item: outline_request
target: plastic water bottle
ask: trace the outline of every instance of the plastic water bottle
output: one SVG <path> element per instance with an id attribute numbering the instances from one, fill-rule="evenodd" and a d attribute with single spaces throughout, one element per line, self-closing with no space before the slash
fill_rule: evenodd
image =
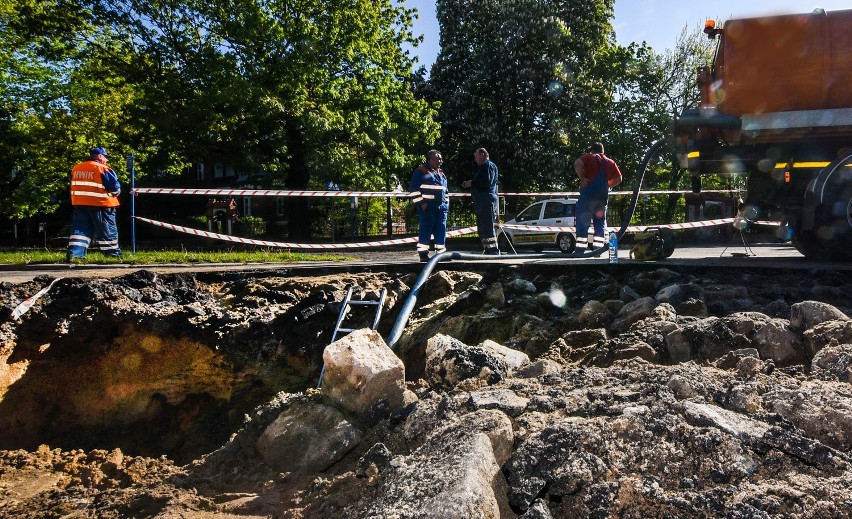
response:
<path id="1" fill-rule="evenodd" d="M 618 263 L 618 238 L 616 232 L 612 231 L 614 232 L 610 232 L 608 245 L 609 251 L 609 263 Z"/>

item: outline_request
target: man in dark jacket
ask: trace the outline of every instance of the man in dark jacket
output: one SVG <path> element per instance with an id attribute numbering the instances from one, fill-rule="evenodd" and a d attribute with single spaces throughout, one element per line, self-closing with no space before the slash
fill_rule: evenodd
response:
<path id="1" fill-rule="evenodd" d="M 475 213 L 477 220 L 477 231 L 484 249 L 484 254 L 493 255 L 499 255 L 499 252 L 495 230 L 495 226 L 498 210 L 497 188 L 499 177 L 498 168 L 489 158 L 488 151 L 484 148 L 479 148 L 474 153 L 474 159 L 478 167 L 472 179 L 462 183 L 463 187 L 470 188 Z"/>

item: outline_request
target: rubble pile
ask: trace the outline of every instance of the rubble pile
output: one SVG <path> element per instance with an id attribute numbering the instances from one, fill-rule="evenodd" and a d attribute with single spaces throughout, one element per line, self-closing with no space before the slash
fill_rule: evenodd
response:
<path id="1" fill-rule="evenodd" d="M 852 506 L 852 277 L 847 272 L 788 272 L 639 267 L 603 271 L 593 267 L 565 271 L 508 267 L 470 272 L 453 265 L 432 275 L 400 341 L 391 349 L 384 340 L 417 273 L 407 271 L 299 277 L 282 272 L 161 276 L 145 270 L 115 279 L 62 279 L 18 321 L 5 311 L 0 331 L 0 450 L 0 517 L 34 512 L 42 516 L 275 517 L 845 517 Z M 344 292 L 356 285 L 358 298 L 376 300 L 382 287 L 389 291 L 378 331 L 368 330 L 372 315 L 350 314 L 345 325 L 358 330 L 328 345 Z M 38 278 L 31 283 L 0 286 L 0 305 L 11 308 L 52 281 Z"/>

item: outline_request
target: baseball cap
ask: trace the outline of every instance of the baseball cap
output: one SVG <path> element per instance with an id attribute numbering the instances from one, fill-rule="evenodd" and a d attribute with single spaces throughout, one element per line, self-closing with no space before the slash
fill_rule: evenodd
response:
<path id="1" fill-rule="evenodd" d="M 105 148 L 101 147 L 95 147 L 90 150 L 90 154 L 95 155 L 95 154 L 99 154 L 103 155 L 108 158 L 112 157 L 106 152 Z"/>

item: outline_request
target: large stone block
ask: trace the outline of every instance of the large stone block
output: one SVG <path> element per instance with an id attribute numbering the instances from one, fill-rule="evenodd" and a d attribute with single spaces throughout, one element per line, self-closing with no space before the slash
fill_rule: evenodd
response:
<path id="1" fill-rule="evenodd" d="M 323 471 L 335 463 L 360 443 L 362 433 L 349 423 L 340 411 L 332 407 L 318 405 L 295 405 L 282 412 L 275 421 L 266 428 L 257 441 L 256 446 L 265 463 L 279 472 L 314 473 Z"/>
<path id="2" fill-rule="evenodd" d="M 804 301 L 791 305 L 790 328 L 794 331 L 801 333 L 821 323 L 836 320 L 848 320 L 849 318 L 841 311 L 835 307 L 829 304 L 817 301 Z"/>
<path id="3" fill-rule="evenodd" d="M 428 340 L 427 345 L 425 370 L 427 379 L 433 386 L 451 389 L 464 380 L 477 378 L 491 384 L 501 381 L 507 376 L 509 370 L 505 357 L 482 347 L 470 346 L 452 337 L 438 334 Z"/>
<path id="4" fill-rule="evenodd" d="M 405 379 L 405 369 L 402 362 L 387 345 L 377 331 L 363 329 L 355 331 L 326 347 L 323 354 L 325 369 L 322 385 L 322 392 L 343 409 L 358 414 L 365 412 L 382 401 L 386 401 L 391 410 L 402 407 L 404 403 Z"/>

